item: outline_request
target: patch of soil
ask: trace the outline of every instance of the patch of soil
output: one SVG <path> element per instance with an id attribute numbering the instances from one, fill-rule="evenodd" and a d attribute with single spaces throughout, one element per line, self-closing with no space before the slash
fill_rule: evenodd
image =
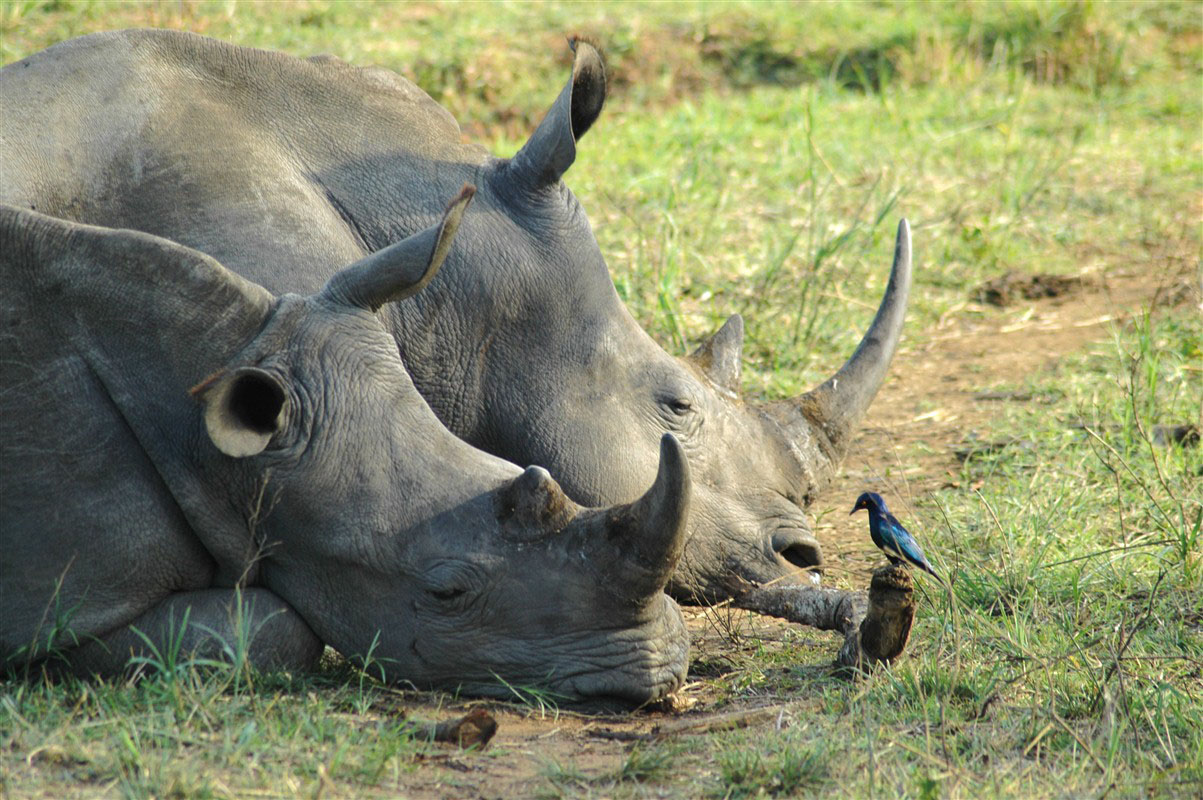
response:
<path id="1" fill-rule="evenodd" d="M 1060 298 L 1074 293 L 1085 286 L 1085 280 L 1078 276 L 1068 276 L 1045 274 L 1027 274 L 1010 271 L 982 284 L 974 290 L 972 295 L 976 302 L 1001 307 L 1008 307 L 1021 300 L 1032 300 L 1050 298 Z"/>
<path id="2" fill-rule="evenodd" d="M 732 676 L 746 672 L 749 663 L 763 664 L 764 653 L 780 650 L 789 638 L 795 649 L 799 645 L 787 623 L 725 606 L 682 609 L 692 640 L 691 675 L 672 708 L 646 708 L 624 713 L 529 708 L 516 704 L 483 700 L 449 702 L 447 695 L 397 690 L 394 703 L 379 704 L 368 714 L 443 721 L 485 709 L 497 723 L 496 733 L 485 750 L 463 750 L 452 744 L 441 745 L 439 753 L 419 759 L 416 769 L 402 778 L 405 797 L 420 800 L 447 798 L 478 800 L 543 796 L 610 796 L 614 780 L 633 748 L 640 743 L 749 726 L 782 724 L 786 709 L 770 698 L 729 703 L 725 687 Z M 841 634 L 813 632 L 803 640 L 812 662 L 794 667 L 806 672 L 825 674 L 844 638 Z M 385 783 L 374 789 L 356 788 L 356 796 L 392 796 L 397 787 Z M 553 784 L 548 778 L 561 771 L 581 776 L 580 783 Z M 331 784 L 331 796 L 341 796 L 347 786 Z M 789 714 L 797 713 L 799 704 L 791 702 Z"/>

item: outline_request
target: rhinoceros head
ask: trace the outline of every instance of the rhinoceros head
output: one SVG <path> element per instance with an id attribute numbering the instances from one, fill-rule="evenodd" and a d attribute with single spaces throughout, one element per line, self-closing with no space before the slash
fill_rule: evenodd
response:
<path id="1" fill-rule="evenodd" d="M 658 441 L 659 465 L 641 497 L 628 505 L 589 510 L 572 503 L 546 471 L 535 466 L 524 471 L 462 443 L 442 426 L 415 390 L 391 339 L 374 313 L 385 304 L 410 296 L 429 281 L 447 253 L 470 193 L 463 194 L 440 223 L 337 273 L 318 295 L 282 297 L 247 348 L 196 390 L 217 463 L 234 459 L 242 477 L 242 494 L 263 498 L 253 525 L 257 558 L 237 563 L 238 543 L 209 542 L 209 546 L 292 604 L 324 643 L 370 662 L 385 678 L 504 695 L 514 686 L 539 687 L 570 699 L 605 697 L 640 703 L 674 691 L 684 677 L 688 642 L 677 607 L 662 591 L 682 551 L 690 488 L 689 468 L 681 445 L 668 434 Z"/>
<path id="2" fill-rule="evenodd" d="M 538 129 L 512 159 L 490 159 L 476 170 L 482 209 L 465 229 L 460 256 L 489 269 L 451 267 L 452 298 L 473 282 L 490 281 L 487 291 L 467 290 L 479 330 L 466 329 L 480 340 L 480 357 L 456 374 L 485 399 L 473 409 L 457 405 L 457 390 L 430 369 L 440 361 L 422 341 L 413 318 L 429 319 L 438 304 L 420 296 L 401 346 L 418 354 L 408 361 L 423 394 L 457 434 L 485 449 L 521 463 L 539 463 L 553 472 L 571 497 L 591 505 L 635 498 L 656 471 L 658 441 L 665 432 L 675 434 L 689 456 L 695 484 L 686 551 L 668 588 L 677 599 L 705 602 L 727 597 L 738 578 L 761 582 L 798 578 L 798 568 L 819 568 L 823 555 L 803 511 L 839 465 L 860 420 L 884 378 L 901 333 L 911 275 L 909 230 L 904 220 L 899 227 L 890 282 L 876 319 L 849 361 L 828 382 L 795 399 L 757 406 L 739 396 L 743 322 L 737 314 L 687 358 L 671 357 L 642 330 L 621 302 L 582 208 L 560 178 L 575 159 L 577 139 L 592 126 L 604 103 L 606 80 L 601 55 L 589 43 L 577 41 L 572 76 Z"/>

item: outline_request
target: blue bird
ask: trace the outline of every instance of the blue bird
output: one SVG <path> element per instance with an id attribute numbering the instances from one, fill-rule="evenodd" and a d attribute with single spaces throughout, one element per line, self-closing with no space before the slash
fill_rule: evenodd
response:
<path id="1" fill-rule="evenodd" d="M 892 564 L 896 565 L 905 563 L 919 568 L 929 573 L 940 583 L 944 583 L 927 560 L 922 549 L 914 538 L 888 509 L 884 500 L 877 492 L 864 492 L 858 498 L 851 514 L 863 509 L 868 511 L 871 537 L 875 545 L 885 553 Z"/>

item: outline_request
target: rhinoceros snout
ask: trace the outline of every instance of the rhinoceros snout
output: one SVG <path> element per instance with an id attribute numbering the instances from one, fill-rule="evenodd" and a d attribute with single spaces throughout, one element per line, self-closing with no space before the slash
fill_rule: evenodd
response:
<path id="1" fill-rule="evenodd" d="M 605 666 L 600 663 L 570 680 L 571 694 L 589 703 L 618 703 L 637 706 L 661 700 L 675 692 L 684 685 L 688 670 L 690 641 L 683 617 L 677 604 L 666 595 L 660 594 L 654 602 L 655 612 L 654 617 L 631 638 L 628 634 L 620 637 L 623 643 Z"/>

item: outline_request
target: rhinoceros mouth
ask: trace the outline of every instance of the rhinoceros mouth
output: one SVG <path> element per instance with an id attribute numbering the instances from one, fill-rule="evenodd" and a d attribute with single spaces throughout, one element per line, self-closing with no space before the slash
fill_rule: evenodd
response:
<path id="1" fill-rule="evenodd" d="M 495 676 L 494 682 L 460 682 L 455 688 L 464 693 L 522 702 L 530 698 L 542 698 L 558 703 L 582 704 L 602 708 L 627 708 L 661 700 L 683 686 L 688 665 L 687 648 L 678 653 L 656 659 L 655 663 L 647 663 L 641 660 L 627 664 L 587 669 L 578 672 L 528 680 Z"/>
<path id="2" fill-rule="evenodd" d="M 679 608 L 667 595 L 660 593 L 642 613 L 644 622 L 613 628 L 600 628 L 557 637 L 511 642 L 501 651 L 493 650 L 498 659 L 457 669 L 445 667 L 442 676 L 429 671 L 419 685 L 455 690 L 461 693 L 524 702 L 540 697 L 555 703 L 629 708 L 664 698 L 682 686 L 688 669 L 689 640 Z M 460 678 L 444 677 L 460 672 Z"/>
<path id="3" fill-rule="evenodd" d="M 665 659 L 656 664 L 630 665 L 626 668 L 617 668 L 587 672 L 561 681 L 557 685 L 563 693 L 585 703 L 619 703 L 629 706 L 637 706 L 663 699 L 680 688 L 684 683 L 688 662 L 683 652 L 681 657 Z"/>
<path id="4" fill-rule="evenodd" d="M 554 677 L 553 685 L 566 694 L 586 702 L 619 701 L 625 704 L 638 705 L 660 700 L 680 688 L 684 683 L 688 667 L 689 643 L 679 609 L 667 595 L 662 594 L 658 597 L 663 607 L 655 620 L 649 623 L 633 638 L 629 631 L 609 645 L 624 652 L 616 657 L 593 657 Z"/>

